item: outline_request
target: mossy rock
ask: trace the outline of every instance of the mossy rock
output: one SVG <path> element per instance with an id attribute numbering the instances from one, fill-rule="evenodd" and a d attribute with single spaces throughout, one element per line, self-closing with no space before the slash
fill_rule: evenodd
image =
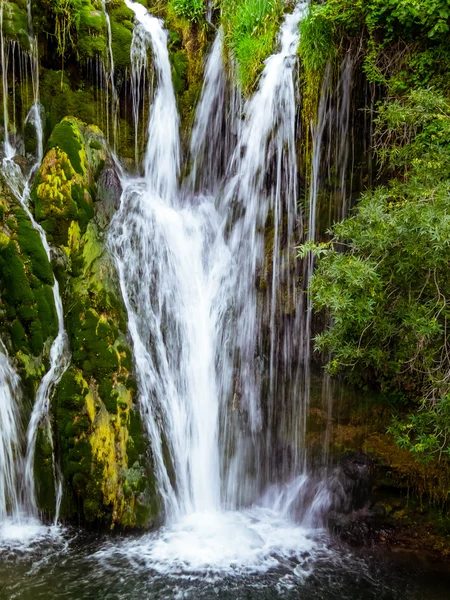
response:
<path id="1" fill-rule="evenodd" d="M 4 340 L 9 340 L 11 351 L 25 357 L 38 357 L 41 362 L 46 358 L 45 342 L 57 335 L 57 322 L 52 290 L 53 280 L 52 269 L 38 233 L 32 226 L 28 216 L 12 196 L 8 194 L 5 183 L 2 179 L 1 184 L 4 194 L 2 199 L 3 215 L 3 223 L 0 227 L 0 308 L 4 317 L 2 331 Z M 19 366 L 25 369 L 24 376 L 32 377 L 31 368 L 26 369 L 24 361 L 19 361 Z"/>
<path id="2" fill-rule="evenodd" d="M 56 126 L 49 140 L 48 150 L 35 180 L 31 195 L 34 205 L 36 219 L 42 224 L 53 244 L 67 246 L 70 241 L 70 228 L 73 221 L 78 223 L 82 234 L 94 215 L 93 200 L 93 188 L 99 169 L 104 163 L 107 154 L 106 145 L 99 130 L 87 126 L 75 118 L 67 117 Z"/>
<path id="3" fill-rule="evenodd" d="M 49 140 L 48 149 L 33 189 L 36 216 L 67 258 L 63 301 L 66 327 L 72 352 L 72 364 L 58 385 L 52 405 L 54 428 L 64 481 L 62 516 L 68 519 L 81 517 L 88 523 L 100 523 L 104 525 L 143 526 L 157 510 L 155 486 L 147 466 L 148 445 L 144 437 L 142 423 L 134 414 L 136 386 L 132 374 L 132 356 L 127 337 L 126 311 L 122 301 L 114 264 L 105 245 L 105 229 L 117 204 L 103 188 L 105 183 L 114 181 L 115 193 L 121 188 L 115 181 L 104 138 L 99 129 L 72 118 L 65 118 L 54 130 Z M 103 182 L 97 208 L 97 192 L 99 179 Z M 22 332 L 17 330 L 17 338 L 21 340 Z"/>
<path id="4" fill-rule="evenodd" d="M 134 25 L 133 26 L 134 14 L 123 2 L 111 2 L 109 13 L 111 25 L 112 41 L 112 49 L 115 66 L 118 69 L 123 71 L 131 66 L 130 59 L 130 54 Z"/>
<path id="5" fill-rule="evenodd" d="M 27 51 L 30 49 L 28 30 L 27 0 L 11 0 L 3 2 L 3 34 L 6 38 L 6 39 L 19 41 L 22 48 Z"/>

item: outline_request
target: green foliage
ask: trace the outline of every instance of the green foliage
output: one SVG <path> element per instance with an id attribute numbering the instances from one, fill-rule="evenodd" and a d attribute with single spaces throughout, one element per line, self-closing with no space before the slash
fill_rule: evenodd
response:
<path id="1" fill-rule="evenodd" d="M 279 0 L 229 0 L 222 2 L 222 21 L 224 25 L 226 40 L 238 64 L 238 79 L 243 90 L 248 93 L 254 86 L 263 67 L 264 61 L 273 51 L 283 11 L 283 2 Z"/>
<path id="2" fill-rule="evenodd" d="M 450 319 L 450 280 L 448 276 L 450 255 L 450 107 L 445 99 L 435 91 L 414 91 L 403 101 L 387 101 L 380 106 L 376 138 L 380 156 L 394 177 L 389 185 L 364 194 L 354 215 L 333 227 L 330 244 L 302 247 L 303 254 L 312 251 L 317 255 L 317 268 L 310 285 L 314 307 L 329 312 L 331 324 L 325 332 L 316 338 L 316 349 L 333 353 L 328 368 L 332 374 L 343 372 L 347 378 L 358 383 L 376 383 L 384 389 L 400 389 L 420 401 L 423 407 L 419 415 L 413 415 L 406 424 L 393 426 L 400 443 L 416 452 L 435 452 L 443 437 L 433 442 L 436 429 L 444 433 L 450 387 L 450 352 L 448 330 Z"/>
<path id="3" fill-rule="evenodd" d="M 393 434 L 399 446 L 412 452 L 422 460 L 428 462 L 435 456 L 440 459 L 443 455 L 450 459 L 450 394 L 438 399 L 431 408 L 424 402 L 419 408 L 419 412 L 409 415 L 406 421 L 395 416 L 388 432 Z"/>
<path id="4" fill-rule="evenodd" d="M 203 0 L 170 0 L 169 4 L 177 16 L 188 19 L 189 21 L 196 22 L 202 20 L 205 12 L 205 6 Z"/>
<path id="5" fill-rule="evenodd" d="M 327 49 L 341 50 L 347 48 L 352 43 L 363 48 L 364 56 L 364 69 L 370 81 L 392 85 L 395 83 L 400 89 L 407 84 L 422 85 L 429 85 L 433 79 L 441 78 L 444 65 L 450 65 L 450 54 L 448 43 L 450 16 L 450 7 L 447 0 L 359 0 L 350 3 L 339 0 L 327 0 L 327 2 L 313 4 L 308 17 L 301 25 L 300 53 L 304 59 L 306 70 L 322 68 L 328 54 Z"/>
<path id="6" fill-rule="evenodd" d="M 302 63 L 306 71 L 314 71 L 323 73 L 327 63 L 332 57 L 335 51 L 334 42 L 335 30 L 336 26 L 333 20 L 327 17 L 328 4 L 315 6 L 300 23 L 300 35 L 299 54 L 302 60 Z"/>

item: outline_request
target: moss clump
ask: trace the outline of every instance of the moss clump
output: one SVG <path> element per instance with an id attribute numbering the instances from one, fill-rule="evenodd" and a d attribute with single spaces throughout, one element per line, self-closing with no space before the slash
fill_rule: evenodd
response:
<path id="1" fill-rule="evenodd" d="M 120 70 L 124 70 L 130 66 L 130 53 L 133 31 L 133 24 L 134 14 L 127 6 L 120 2 L 113 2 L 109 12 L 111 25 L 112 41 L 112 49 L 114 61 L 116 68 Z"/>
<path id="2" fill-rule="evenodd" d="M 103 164 L 106 155 L 105 144 L 100 144 L 97 139 L 98 133 L 74 118 L 65 118 L 55 129 L 49 141 L 49 151 L 45 157 L 35 180 L 31 196 L 34 202 L 36 218 L 40 221 L 52 242 L 66 247 L 70 241 L 70 228 L 73 221 L 77 222 L 82 234 L 94 215 L 92 186 L 99 165 Z M 83 138 L 87 134 L 94 143 L 94 147 L 84 144 Z"/>
<path id="3" fill-rule="evenodd" d="M 74 120 L 65 119 L 57 126 L 56 126 L 50 138 L 48 145 L 50 149 L 56 146 L 65 153 L 70 161 L 71 165 L 76 172 L 83 175 L 85 169 L 83 168 L 81 152 L 82 148 L 81 139 L 81 134 L 78 125 Z"/>
<path id="4" fill-rule="evenodd" d="M 172 3 L 168 3 L 165 23 L 170 32 L 169 47 L 169 55 L 172 67 L 172 77 L 178 101 L 180 114 L 182 123 L 190 125 L 200 96 L 203 83 L 204 60 L 207 50 L 209 41 L 207 23 L 202 19 L 191 20 L 177 11 Z"/>
<path id="5" fill-rule="evenodd" d="M 3 239 L 0 245 L 0 283 L 1 305 L 8 323 L 13 348 L 15 352 L 21 351 L 39 357 L 43 351 L 45 340 L 57 334 L 57 323 L 52 291 L 53 277 L 49 262 L 38 233 L 32 227 L 24 211 L 19 206 L 15 206 L 8 211 L 9 234 L 3 233 Z"/>
<path id="6" fill-rule="evenodd" d="M 106 20 L 102 10 L 100 10 L 90 2 L 86 2 L 79 14 L 79 22 L 77 36 L 77 49 L 80 59 L 92 58 L 100 56 L 106 61 L 107 51 L 107 33 Z"/>
<path id="7" fill-rule="evenodd" d="M 3 2 L 3 35 L 7 38 L 18 41 L 24 50 L 29 50 L 30 47 L 28 33 L 28 25 L 27 2 L 26 0 L 11 0 Z"/>

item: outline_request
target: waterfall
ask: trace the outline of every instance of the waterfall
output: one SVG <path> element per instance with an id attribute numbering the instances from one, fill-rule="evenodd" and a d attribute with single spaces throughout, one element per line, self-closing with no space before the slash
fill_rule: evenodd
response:
<path id="1" fill-rule="evenodd" d="M 301 3 L 284 19 L 279 38 L 280 51 L 267 60 L 257 91 L 244 108 L 245 118 L 230 169 L 234 175 L 227 184 L 221 200 L 224 213 L 234 210 L 234 219 L 228 244 L 237 263 L 234 296 L 235 322 L 230 335 L 236 340 L 234 351 L 235 359 L 234 403 L 248 415 L 248 433 L 242 432 L 243 426 L 228 429 L 228 449 L 237 448 L 228 473 L 227 500 L 232 505 L 250 501 L 261 487 L 273 481 L 274 476 L 284 481 L 303 470 L 304 415 L 298 375 L 291 366 L 298 362 L 301 322 L 298 309 L 297 278 L 294 247 L 301 234 L 301 216 L 297 209 L 296 101 L 294 70 L 299 39 L 299 24 L 307 10 L 307 3 Z M 295 315 L 282 324 L 282 315 L 289 310 Z M 264 274 L 266 291 L 256 290 Z M 266 228 L 271 221 L 268 242 Z M 267 243 L 271 264 L 267 264 Z M 284 442 L 291 450 L 278 446 Z M 275 453 L 281 457 L 274 465 Z M 247 476 L 254 472 L 254 482 Z M 263 340 L 264 326 L 268 332 Z M 244 444 L 243 439 L 246 434 L 248 442 Z M 245 491 L 245 480 L 249 489 Z"/>
<path id="2" fill-rule="evenodd" d="M 0 348 L 0 479 L 0 524 L 10 515 L 17 517 L 20 511 L 20 478 L 22 474 L 21 455 L 22 435 L 19 410 L 20 396 L 20 379 L 12 367 L 8 357 L 4 353 L 3 344 Z"/>
<path id="3" fill-rule="evenodd" d="M 226 84 L 221 57 L 222 35 L 219 31 L 206 66 L 205 81 L 195 120 L 190 150 L 192 169 L 187 181 L 179 188 L 180 153 L 179 124 L 167 47 L 167 34 L 161 21 L 150 15 L 140 3 L 125 0 L 135 14 L 135 31 L 132 51 L 136 99 L 140 76 L 146 72 L 147 51 L 151 48 L 155 76 L 153 100 L 149 113 L 143 178 L 123 175 L 121 205 L 111 224 L 107 239 L 116 263 L 134 351 L 140 410 L 151 443 L 153 467 L 163 506 L 165 526 L 157 534 L 121 544 L 118 551 L 142 556 L 156 571 L 195 570 L 205 564 L 221 569 L 237 563 L 265 570 L 280 556 L 308 552 L 314 544 L 305 540 L 304 529 L 290 521 L 298 495 L 309 485 L 300 457 L 277 473 L 272 455 L 289 435 L 289 445 L 296 446 L 299 415 L 303 418 L 301 397 L 297 397 L 296 377 L 287 371 L 295 352 L 300 318 L 279 328 L 275 315 L 281 302 L 275 288 L 282 284 L 293 314 L 296 306 L 295 245 L 301 233 L 301 220 L 297 208 L 297 172 L 295 148 L 296 111 L 294 78 L 299 22 L 308 7 L 304 2 L 285 18 L 279 37 L 280 51 L 268 58 L 256 95 L 244 106 L 245 119 L 240 122 L 238 95 Z M 273 213 L 273 260 L 267 294 L 263 294 L 263 311 L 254 288 L 265 258 L 264 231 L 269 213 Z M 259 329 L 269 323 L 268 383 L 261 381 L 265 358 Z M 293 409 L 278 422 L 273 416 L 280 389 L 283 409 L 294 403 Z M 276 377 L 278 362 L 286 369 L 282 374 L 294 380 L 288 391 Z M 234 117 L 229 137 L 220 134 L 230 110 Z M 266 171 L 273 173 L 273 185 L 266 184 Z M 232 97 L 232 109 L 227 107 L 226 94 Z M 286 243 L 292 247 L 278 260 Z M 276 483 L 265 496 L 263 492 L 270 483 Z"/>
<path id="4" fill-rule="evenodd" d="M 237 86 L 228 84 L 223 58 L 223 30 L 219 29 L 206 64 L 202 91 L 200 100 L 196 111 L 195 121 L 190 142 L 190 154 L 191 168 L 188 186 L 190 190 L 215 195 L 221 183 L 234 149 L 239 128 L 239 122 L 241 110 L 241 99 Z"/>
<path id="5" fill-rule="evenodd" d="M 214 367 L 216 330 L 220 329 L 221 310 L 213 308 L 219 283 L 229 261 L 229 252 L 218 235 L 219 221 L 212 202 L 201 203 L 197 206 L 181 206 L 177 194 L 177 177 L 179 170 L 178 117 L 167 48 L 167 36 L 161 21 L 149 15 L 141 5 L 127 1 L 146 34 L 147 43 L 152 47 L 157 77 L 157 86 L 150 114 L 148 129 L 148 143 L 144 164 L 146 177 L 142 180 L 126 180 L 120 210 L 112 222 L 110 241 L 117 262 L 122 290 L 129 316 L 129 328 L 133 341 L 138 374 L 141 408 L 151 440 L 156 472 L 167 520 L 174 520 L 184 514 L 198 510 L 219 508 L 220 500 L 220 482 L 217 440 L 217 415 L 219 410 Z M 216 263 L 220 251 L 222 259 Z M 170 475 L 174 471 L 176 483 Z"/>

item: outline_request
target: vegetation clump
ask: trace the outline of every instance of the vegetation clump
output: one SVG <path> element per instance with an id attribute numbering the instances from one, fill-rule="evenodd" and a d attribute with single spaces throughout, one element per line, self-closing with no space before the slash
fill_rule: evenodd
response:
<path id="1" fill-rule="evenodd" d="M 354 215 L 332 227 L 332 242 L 305 246 L 303 252 L 311 250 L 318 256 L 318 265 L 309 287 L 316 308 L 329 310 L 333 324 L 316 338 L 317 350 L 333 352 L 328 368 L 333 375 L 343 371 L 349 380 L 363 385 L 376 383 L 383 389 L 396 390 L 415 400 L 418 409 L 405 422 L 395 419 L 392 429 L 401 445 L 421 455 L 450 455 L 450 424 L 447 407 L 450 390 L 450 371 L 448 326 L 450 315 L 448 304 L 450 290 L 447 272 L 450 259 L 450 219 L 448 215 L 450 183 L 450 105 L 442 95 L 433 91 L 413 91 L 403 100 L 387 100 L 379 108 L 376 137 L 380 159 L 393 177 L 388 184 L 364 194 Z"/>
<path id="2" fill-rule="evenodd" d="M 282 0 L 233 0 L 222 2 L 222 21 L 227 43 L 237 63 L 237 73 L 240 85 L 247 94 L 252 91 L 264 65 L 264 60 L 269 57 L 274 48 L 284 8 Z"/>

